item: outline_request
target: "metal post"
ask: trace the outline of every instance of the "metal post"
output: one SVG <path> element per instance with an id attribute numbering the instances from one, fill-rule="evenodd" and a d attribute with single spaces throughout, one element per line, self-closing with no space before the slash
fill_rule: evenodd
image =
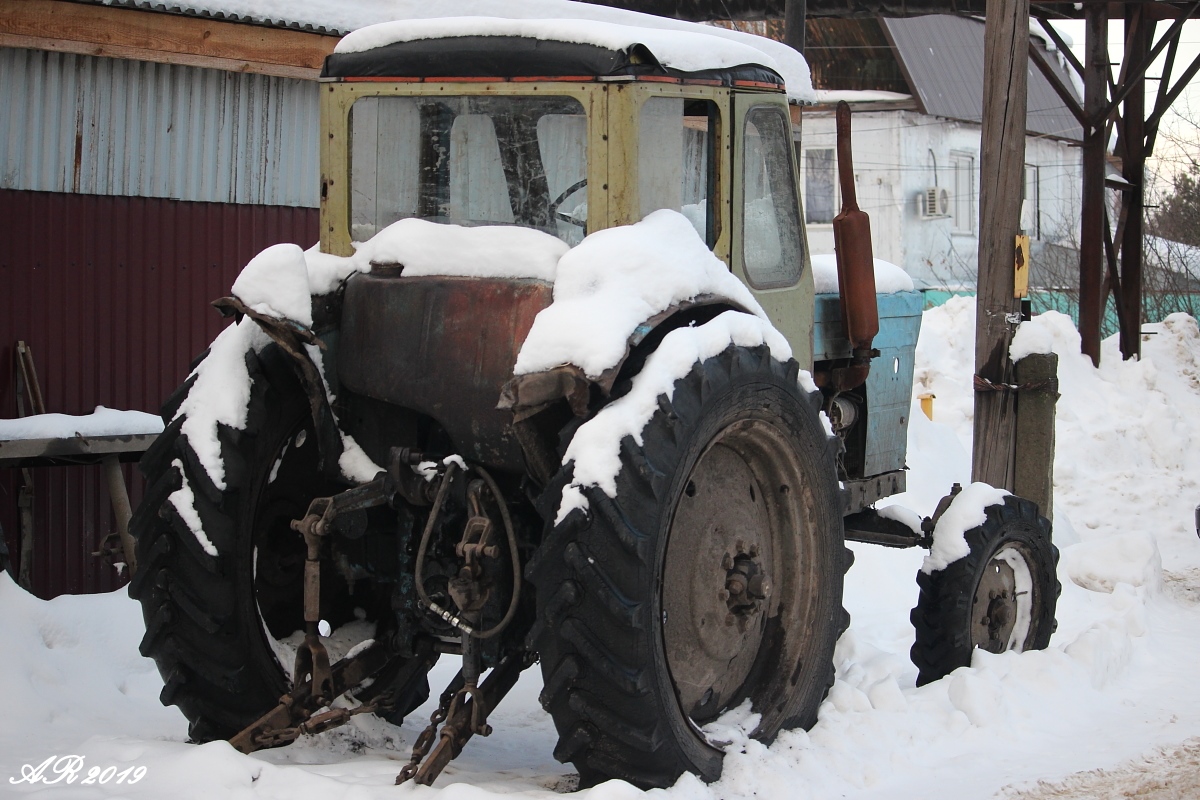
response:
<path id="1" fill-rule="evenodd" d="M 980 185 L 980 230 L 975 361 L 978 388 L 975 393 L 973 479 L 1012 491 L 1015 430 L 1014 399 L 1011 392 L 985 390 L 988 383 L 1011 383 L 1012 365 L 1007 355 L 1011 337 L 1020 318 L 1018 300 L 1014 297 L 1015 250 L 1024 180 L 1029 34 L 1029 0 L 988 3 L 985 32 L 984 75 Z"/>
<path id="2" fill-rule="evenodd" d="M 1103 113 L 1107 97 L 1108 56 L 1107 37 L 1107 3 L 1090 2 L 1085 6 L 1084 111 L 1090 122 L 1084 129 L 1079 294 L 1079 329 L 1081 337 L 1081 351 L 1098 366 L 1100 358 L 1100 338 L 1104 301 L 1101 290 L 1104 272 L 1105 178 L 1106 169 Z"/>
<path id="3" fill-rule="evenodd" d="M 20 525 L 20 548 L 17 573 L 18 584 L 29 592 L 33 593 L 34 537 L 33 514 L 34 490 L 31 474 L 29 470 L 23 470 L 23 483 L 19 491 L 18 502 Z"/>
<path id="4" fill-rule="evenodd" d="M 1139 358 L 1140 354 L 1142 313 L 1144 228 L 1144 177 L 1146 150 L 1145 127 L 1145 70 L 1141 70 L 1124 100 L 1121 139 L 1124 148 L 1122 168 L 1124 178 L 1129 184 L 1126 197 L 1128 209 L 1121 243 L 1121 295 L 1115 299 L 1122 305 L 1120 345 L 1123 359 Z M 1145 60 L 1155 24 L 1148 19 L 1141 3 L 1126 3 L 1125 10 L 1126 52 L 1123 59 L 1129 64 L 1141 65 Z"/>
<path id="5" fill-rule="evenodd" d="M 129 523 L 132 515 L 130 502 L 117 455 L 107 455 L 102 460 L 103 466 L 107 482 L 110 499 L 116 521 L 117 528 L 130 578 L 135 574 L 137 569 L 134 540 L 129 529 Z"/>
<path id="6" fill-rule="evenodd" d="M 806 23 L 806 0 L 785 0 L 785 20 L 784 43 L 803 54 L 805 49 Z"/>
<path id="7" fill-rule="evenodd" d="M 1026 388 L 1017 397 L 1017 409 L 1014 493 L 1037 504 L 1042 516 L 1053 520 L 1053 469 L 1055 449 L 1055 408 L 1058 397 L 1057 384 L 1058 355 L 1050 354 L 1030 354 L 1015 364 L 1017 383 Z"/>

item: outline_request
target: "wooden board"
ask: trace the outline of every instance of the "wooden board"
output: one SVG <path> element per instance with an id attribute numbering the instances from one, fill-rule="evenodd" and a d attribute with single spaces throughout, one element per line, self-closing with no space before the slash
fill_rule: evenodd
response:
<path id="1" fill-rule="evenodd" d="M 51 0 L 0 0 L 0 46 L 48 50 L 265 74 L 315 80 L 325 58 L 335 47 L 338 37 L 300 31 L 123 8 L 117 8 Z"/>
<path id="2" fill-rule="evenodd" d="M 99 463 L 104 456 L 117 455 L 121 461 L 136 461 L 157 438 L 157 434 L 128 435 L 6 440 L 0 440 L 0 467 L 25 467 Z"/>

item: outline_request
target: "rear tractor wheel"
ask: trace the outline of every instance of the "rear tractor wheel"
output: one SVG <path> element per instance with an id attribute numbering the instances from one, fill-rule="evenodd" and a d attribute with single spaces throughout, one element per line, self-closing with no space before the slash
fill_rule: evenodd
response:
<path id="1" fill-rule="evenodd" d="M 832 650 L 849 619 L 841 604 L 844 571 L 850 563 L 843 541 L 833 450 L 819 421 L 817 406 L 797 385 L 796 364 L 775 361 L 766 348 L 733 347 L 694 365 L 646 425 L 641 446 L 628 436 L 622 443 L 615 498 L 594 487 L 584 489 L 590 511 L 574 510 L 552 529 L 528 573 L 537 590 L 538 623 L 533 634 L 545 677 L 542 702 L 553 717 L 560 737 L 555 756 L 575 764 L 585 785 L 617 777 L 643 787 L 668 787 L 686 770 L 712 781 L 720 776 L 723 752 L 738 728 L 768 743 L 785 727 L 810 727 L 833 679 Z M 571 478 L 568 466 L 553 485 L 560 490 Z"/>
<path id="2" fill-rule="evenodd" d="M 1056 575 L 1058 551 L 1051 541 L 1051 523 L 1039 515 L 1035 503 L 1010 494 L 1000 503 L 986 508 L 986 522 L 964 534 L 970 549 L 968 555 L 933 573 L 918 572 L 919 600 L 910 617 L 917 634 L 909 655 L 919 671 L 917 685 L 923 685 L 944 677 L 957 668 L 970 665 L 974 650 L 981 649 L 993 653 L 1045 649 L 1055 628 L 1055 607 L 1061 588 Z"/>
<path id="3" fill-rule="evenodd" d="M 324 478 L 318 467 L 318 443 L 307 400 L 282 353 L 273 345 L 246 357 L 252 383 L 244 431 L 219 426 L 217 437 L 226 486 L 218 489 L 182 429 L 183 416 L 172 421 L 140 463 L 149 488 L 130 525 L 137 544 L 139 569 L 129 593 L 141 602 L 147 630 L 140 652 L 155 660 L 164 680 L 162 703 L 178 706 L 190 722 L 189 733 L 194 742 L 230 738 L 274 707 L 289 687 L 294 650 L 286 644 L 303 625 L 304 541 L 289 523 L 304 516 L 310 501 L 347 488 Z M 347 647 L 371 635 L 370 619 L 383 621 L 390 612 L 385 596 L 369 581 L 358 581 L 354 590 L 326 558 L 321 575 L 321 615 Z M 163 410 L 168 421 L 192 387 L 185 383 Z M 419 704 L 428 690 L 422 674 L 413 683 L 411 700 Z"/>

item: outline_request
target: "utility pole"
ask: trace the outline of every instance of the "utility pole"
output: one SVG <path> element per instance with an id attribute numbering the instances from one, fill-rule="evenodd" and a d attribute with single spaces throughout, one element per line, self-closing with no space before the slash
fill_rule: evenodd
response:
<path id="1" fill-rule="evenodd" d="M 973 479 L 1012 491 L 1015 436 L 1015 396 L 999 387 L 1013 384 L 1013 367 L 1007 352 L 1020 317 L 1018 300 L 1015 296 L 1015 254 L 1024 181 L 1024 160 L 1027 123 L 1027 76 L 1029 69 L 1029 0 L 987 3 L 984 61 L 984 85 L 980 179 L 980 221 L 975 368 Z"/>

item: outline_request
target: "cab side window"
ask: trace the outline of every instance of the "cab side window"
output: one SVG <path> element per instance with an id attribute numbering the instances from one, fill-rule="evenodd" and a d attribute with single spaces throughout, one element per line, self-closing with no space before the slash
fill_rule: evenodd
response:
<path id="1" fill-rule="evenodd" d="M 639 209 L 642 217 L 658 209 L 667 208 L 680 211 L 692 224 L 711 250 L 719 235 L 717 214 L 715 208 L 716 152 L 718 113 L 715 102 L 677 98 L 653 97 L 642 106 L 639 122 Z"/>
<path id="2" fill-rule="evenodd" d="M 742 252 L 747 278 L 755 289 L 783 288 L 796 284 L 802 269 L 803 249 L 791 154 L 792 144 L 790 122 L 779 107 L 759 105 L 746 114 L 742 153 L 743 179 L 742 215 L 743 221 Z"/>

